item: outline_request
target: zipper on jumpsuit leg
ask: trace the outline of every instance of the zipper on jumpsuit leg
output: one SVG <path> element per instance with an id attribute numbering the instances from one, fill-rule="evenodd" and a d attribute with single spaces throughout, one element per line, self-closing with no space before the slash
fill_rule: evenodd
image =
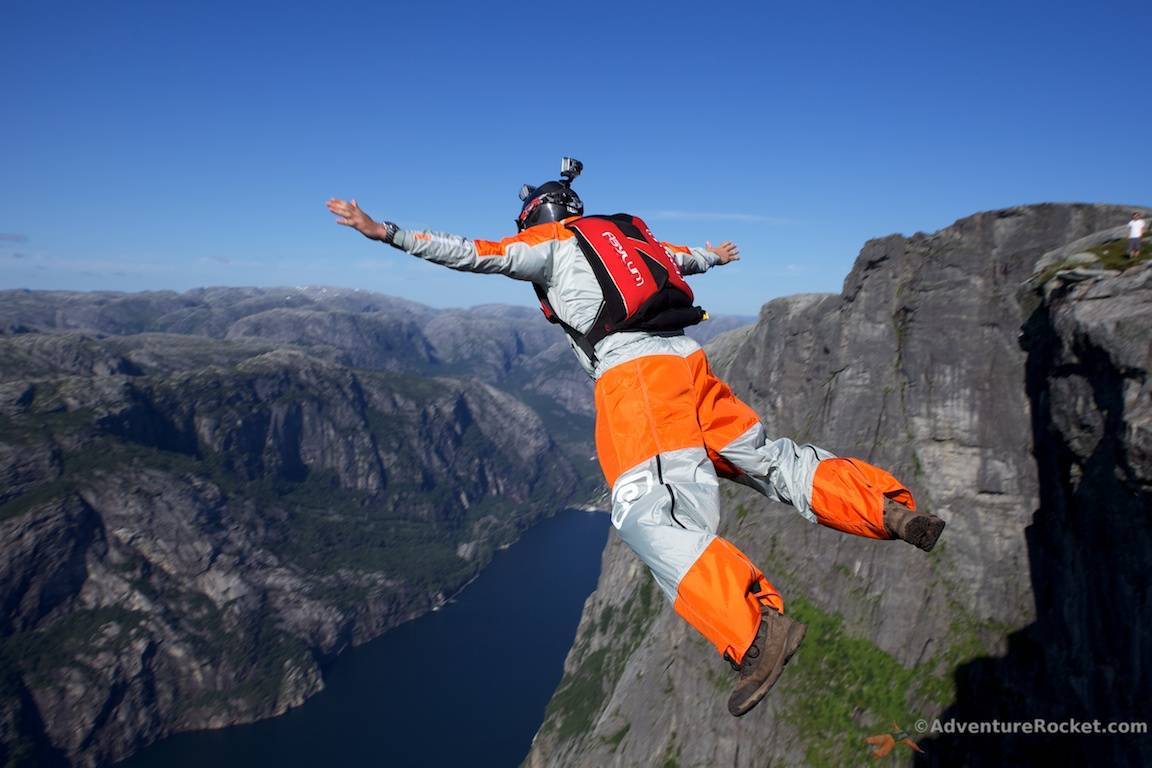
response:
<path id="1" fill-rule="evenodd" d="M 675 507 L 676 499 L 672 487 L 663 483 L 662 470 L 662 463 L 660 455 L 658 453 L 656 457 L 658 476 L 658 482 L 668 490 L 671 502 L 670 513 L 674 522 L 681 528 L 686 530 L 686 526 L 683 525 L 675 515 Z"/>

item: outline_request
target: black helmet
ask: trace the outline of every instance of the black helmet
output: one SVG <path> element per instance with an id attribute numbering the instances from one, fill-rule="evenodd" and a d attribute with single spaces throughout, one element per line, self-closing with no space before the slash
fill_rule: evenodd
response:
<path id="1" fill-rule="evenodd" d="M 557 222 L 570 217 L 583 215 L 583 204 L 580 198 L 571 188 L 571 182 L 582 171 L 582 163 L 570 158 L 563 158 L 562 165 L 562 181 L 549 181 L 538 187 L 525 184 L 521 189 L 520 195 L 523 205 L 516 222 L 520 230 L 545 222 Z"/>

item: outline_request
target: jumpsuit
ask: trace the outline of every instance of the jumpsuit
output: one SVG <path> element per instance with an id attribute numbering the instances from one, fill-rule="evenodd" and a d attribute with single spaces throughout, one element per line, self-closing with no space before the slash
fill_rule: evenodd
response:
<path id="1" fill-rule="evenodd" d="M 753 488 L 770 499 L 789 504 L 808 521 L 875 540 L 893 538 L 882 523 L 885 497 L 914 509 L 913 495 L 887 472 L 858 459 L 841 458 L 813 445 L 800 445 L 785 437 L 770 439 L 757 414 L 713 374 L 701 345 L 686 336 L 630 332 L 611 333 L 596 345 L 594 362 L 570 338 L 569 342 L 584 369 L 595 381 L 597 455 L 611 494 L 613 525 L 627 545 L 641 558 L 676 611 L 727 659 L 739 664 L 757 634 L 763 604 L 784 612 L 783 599 L 758 567 L 734 545 L 718 535 L 721 475 Z M 533 226 L 500 241 L 475 240 L 445 233 L 399 230 L 391 244 L 415 256 L 457 270 L 504 275 L 540 285 L 559 320 L 583 333 L 591 327 L 604 300 L 600 284 L 572 232 L 559 221 Z M 661 243 L 683 275 L 699 274 L 716 265 L 718 257 L 707 249 Z"/>

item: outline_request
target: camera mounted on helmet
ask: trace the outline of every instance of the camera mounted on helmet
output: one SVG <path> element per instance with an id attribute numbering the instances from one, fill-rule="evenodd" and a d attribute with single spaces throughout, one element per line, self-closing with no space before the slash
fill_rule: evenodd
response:
<path id="1" fill-rule="evenodd" d="M 562 161 L 561 172 L 561 180 L 547 182 L 537 187 L 526 184 L 520 189 L 520 198 L 523 202 L 522 210 L 516 222 L 518 231 L 545 222 L 557 222 L 570 217 L 583 215 L 583 204 L 579 197 L 571 188 L 572 181 L 582 172 L 583 164 L 574 158 L 564 157 Z"/>
<path id="2" fill-rule="evenodd" d="M 572 181 L 581 174 L 583 167 L 582 162 L 570 157 L 563 157 L 562 162 L 561 178 L 563 178 L 566 185 L 570 186 Z"/>

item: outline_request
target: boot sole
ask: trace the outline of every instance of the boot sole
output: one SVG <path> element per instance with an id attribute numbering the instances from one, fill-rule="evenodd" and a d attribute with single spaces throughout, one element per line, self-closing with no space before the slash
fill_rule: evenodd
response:
<path id="1" fill-rule="evenodd" d="M 798 622 L 789 628 L 783 653 L 774 666 L 773 671 L 765 681 L 741 704 L 739 712 L 729 712 L 736 717 L 741 717 L 753 709 L 767 694 L 780 677 L 784 667 L 796 651 L 806 634 L 807 626 Z"/>
<path id="2" fill-rule="evenodd" d="M 927 515 L 922 515 L 914 518 L 907 523 L 905 531 L 904 540 L 926 552 L 931 551 L 937 542 L 945 526 L 945 520 Z"/>

